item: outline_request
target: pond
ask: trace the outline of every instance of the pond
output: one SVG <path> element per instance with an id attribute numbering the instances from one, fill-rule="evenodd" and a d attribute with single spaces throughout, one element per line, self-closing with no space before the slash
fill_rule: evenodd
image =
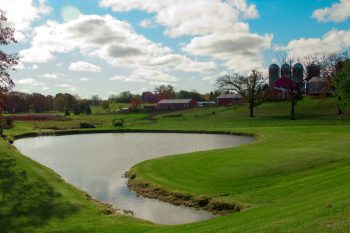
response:
<path id="1" fill-rule="evenodd" d="M 191 152 L 232 147 L 250 142 L 255 139 L 251 137 L 214 134 L 161 133 L 102 133 L 100 134 L 88 134 L 27 138 L 16 140 L 14 144 L 23 154 L 52 169 L 68 182 L 90 194 L 94 198 L 100 201 L 110 203 L 122 212 L 126 210 L 132 211 L 135 217 L 151 221 L 157 223 L 170 225 L 194 222 L 209 219 L 215 216 L 207 212 L 183 206 L 178 206 L 152 199 L 142 197 L 129 190 L 127 186 L 127 179 L 122 175 L 134 165 L 142 161 L 167 155 L 172 155 Z"/>

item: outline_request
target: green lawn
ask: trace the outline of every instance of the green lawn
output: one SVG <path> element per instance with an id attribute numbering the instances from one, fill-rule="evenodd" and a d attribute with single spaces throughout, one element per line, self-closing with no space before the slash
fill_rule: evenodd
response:
<path id="1" fill-rule="evenodd" d="M 135 166 L 132 170 L 136 175 L 135 182 L 143 183 L 172 192 L 185 193 L 193 197 L 204 196 L 218 202 L 237 203 L 245 208 L 241 211 L 203 222 L 176 226 L 162 226 L 124 216 L 110 213 L 110 209 L 89 199 L 85 194 L 66 183 L 52 171 L 21 155 L 4 141 L 0 142 L 0 201 L 6 204 L 0 205 L 0 226 L 6 226 L 9 232 L 64 232 L 350 232 L 350 116 L 348 112 L 343 121 L 336 114 L 335 100 L 331 98 L 323 100 L 307 98 L 297 104 L 297 121 L 289 121 L 289 103 L 285 102 L 264 104 L 256 108 L 256 118 L 247 118 L 248 110 L 245 106 L 228 108 L 217 107 L 194 109 L 175 113 L 183 116 L 170 118 L 162 117 L 170 113 L 158 115 L 152 120 L 144 114 L 125 115 L 126 122 L 130 122 L 127 128 L 149 130 L 157 129 L 237 132 L 254 134 L 258 139 L 252 143 L 235 148 L 192 153 L 184 155 L 169 156 L 143 162 Z M 70 121 L 58 122 L 68 129 L 72 122 L 92 120 L 102 122 L 102 129 L 111 129 L 111 120 L 119 116 L 108 114 L 94 114 L 90 116 L 73 116 Z M 5 132 L 12 136 L 28 132 L 41 131 L 31 122 L 17 122 L 15 128 Z M 59 124 L 56 122 L 44 122 L 48 125 Z"/>

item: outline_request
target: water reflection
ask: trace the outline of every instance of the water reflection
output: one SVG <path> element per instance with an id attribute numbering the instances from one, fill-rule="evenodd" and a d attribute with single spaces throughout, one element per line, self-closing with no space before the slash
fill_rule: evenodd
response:
<path id="1" fill-rule="evenodd" d="M 116 208 L 133 211 L 135 217 L 144 219 L 163 224 L 180 224 L 199 221 L 215 217 L 209 213 L 191 208 L 176 206 L 166 203 L 138 196 L 127 188 L 127 179 L 121 176 L 132 166 L 142 161 L 166 155 L 237 146 L 254 140 L 249 137 L 225 135 L 190 134 L 150 133 L 106 133 L 102 134 L 73 135 L 54 137 L 42 137 L 22 139 L 15 141 L 15 145 L 22 153 L 54 170 L 70 183 L 85 191 L 98 200 L 112 203 Z"/>

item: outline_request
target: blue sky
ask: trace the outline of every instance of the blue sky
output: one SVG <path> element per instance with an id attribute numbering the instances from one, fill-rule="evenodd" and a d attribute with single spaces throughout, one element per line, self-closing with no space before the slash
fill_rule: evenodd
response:
<path id="1" fill-rule="evenodd" d="M 91 0 L 87 1 L 47 0 L 1 0 L 0 8 L 6 10 L 10 25 L 16 29 L 16 37 L 19 43 L 9 49 L 20 54 L 21 63 L 12 75 L 16 84 L 15 90 L 29 92 L 38 92 L 51 95 L 61 92 L 67 92 L 86 97 L 97 94 L 103 98 L 128 90 L 134 93 L 140 93 L 146 90 L 153 90 L 155 86 L 163 84 L 173 84 L 177 90 L 195 90 L 204 93 L 215 89 L 215 79 L 225 73 L 238 72 L 244 74 L 253 69 L 259 69 L 265 73 L 269 64 L 274 61 L 277 53 L 286 53 L 298 57 L 310 54 L 328 55 L 350 49 L 350 0 L 213 0 L 174 1 L 168 0 L 157 1 L 131 0 Z"/>

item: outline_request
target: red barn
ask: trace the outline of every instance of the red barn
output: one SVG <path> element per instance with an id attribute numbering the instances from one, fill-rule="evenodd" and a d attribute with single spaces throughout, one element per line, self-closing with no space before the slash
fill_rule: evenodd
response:
<path id="1" fill-rule="evenodd" d="M 175 110 L 191 108 L 197 106 L 197 101 L 196 101 L 192 99 L 166 99 L 159 101 L 157 104 L 157 109 L 160 110 Z"/>
<path id="2" fill-rule="evenodd" d="M 216 96 L 216 101 L 217 105 L 222 106 L 235 105 L 243 103 L 243 97 L 241 95 L 237 94 L 222 94 L 217 97 Z"/>

